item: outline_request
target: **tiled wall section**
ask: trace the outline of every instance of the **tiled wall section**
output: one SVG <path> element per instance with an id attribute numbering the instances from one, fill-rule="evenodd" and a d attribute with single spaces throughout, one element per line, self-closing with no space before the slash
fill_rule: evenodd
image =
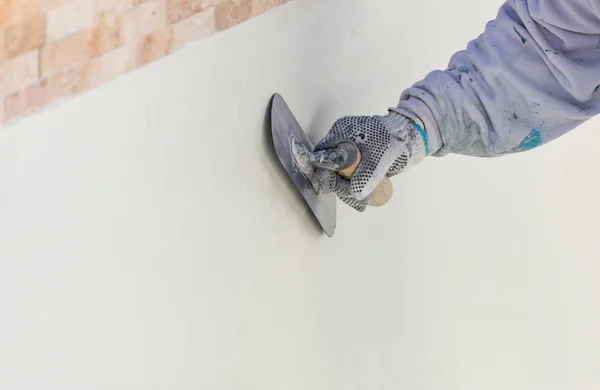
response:
<path id="1" fill-rule="evenodd" d="M 44 107 L 92 88 L 121 74 L 138 68 L 169 54 L 187 43 L 226 29 L 291 0 L 0 0 L 0 125 L 13 122 Z"/>

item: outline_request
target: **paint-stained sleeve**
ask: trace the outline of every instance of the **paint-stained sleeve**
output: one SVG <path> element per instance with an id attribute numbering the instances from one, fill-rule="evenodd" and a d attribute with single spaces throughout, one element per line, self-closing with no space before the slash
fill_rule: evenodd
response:
<path id="1" fill-rule="evenodd" d="M 500 9 L 496 19 L 488 23 L 483 34 L 468 44 L 467 49 L 452 56 L 448 69 L 432 72 L 402 94 L 398 106 L 392 109 L 408 116 L 426 128 L 433 155 L 440 156 L 450 153 L 490 157 L 528 150 L 551 141 L 571 130 L 600 112 L 600 1 L 580 0 L 509 0 Z"/>

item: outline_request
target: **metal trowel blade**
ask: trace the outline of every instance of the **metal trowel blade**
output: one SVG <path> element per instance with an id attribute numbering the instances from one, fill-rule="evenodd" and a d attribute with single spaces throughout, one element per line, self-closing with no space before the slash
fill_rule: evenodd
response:
<path id="1" fill-rule="evenodd" d="M 272 99 L 271 112 L 271 123 L 273 140 L 276 153 L 281 163 L 327 235 L 333 237 L 336 226 L 336 198 L 334 194 L 318 194 L 311 183 L 310 178 L 314 168 L 298 154 L 293 152 L 293 148 L 300 149 L 305 148 L 309 151 L 313 152 L 314 146 L 308 138 L 281 95 L 275 94 Z"/>

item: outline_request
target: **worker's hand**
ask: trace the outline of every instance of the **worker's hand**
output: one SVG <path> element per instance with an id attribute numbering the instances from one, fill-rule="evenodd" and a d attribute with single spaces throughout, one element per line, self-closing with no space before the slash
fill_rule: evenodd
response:
<path id="1" fill-rule="evenodd" d="M 394 111 L 385 116 L 375 116 L 345 117 L 336 121 L 330 131 L 315 147 L 315 151 L 336 147 L 341 142 L 355 142 L 362 155 L 362 160 L 351 180 L 346 180 L 333 171 L 316 168 L 319 179 L 320 192 L 326 193 L 334 192 L 343 201 L 358 211 L 364 211 L 369 203 L 369 195 L 386 175 L 391 177 L 422 161 L 428 153 L 426 133 L 410 119 Z"/>

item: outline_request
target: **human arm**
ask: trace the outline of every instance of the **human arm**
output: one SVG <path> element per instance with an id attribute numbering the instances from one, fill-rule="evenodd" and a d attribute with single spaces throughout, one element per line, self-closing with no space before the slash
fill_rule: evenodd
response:
<path id="1" fill-rule="evenodd" d="M 600 2 L 589 0 L 509 0 L 500 9 L 496 18 L 488 23 L 483 33 L 451 58 L 448 69 L 434 71 L 402 93 L 398 106 L 390 108 L 388 115 L 370 117 L 374 121 L 384 125 L 391 141 L 379 150 L 372 149 L 372 142 L 362 142 L 358 134 L 371 138 L 369 131 L 373 126 L 359 130 L 346 124 L 355 117 L 342 118 L 334 124 L 332 131 L 317 145 L 317 149 L 332 146 L 348 137 L 372 157 L 356 173 L 365 184 L 346 182 L 337 178 L 329 188 L 357 209 L 363 209 L 370 189 L 385 175 L 392 176 L 419 162 L 426 156 L 443 156 L 450 153 L 486 157 L 494 157 L 529 150 L 554 140 L 600 112 Z M 420 143 L 424 143 L 425 155 L 420 154 Z M 345 131 L 333 131 L 344 127 Z"/>

